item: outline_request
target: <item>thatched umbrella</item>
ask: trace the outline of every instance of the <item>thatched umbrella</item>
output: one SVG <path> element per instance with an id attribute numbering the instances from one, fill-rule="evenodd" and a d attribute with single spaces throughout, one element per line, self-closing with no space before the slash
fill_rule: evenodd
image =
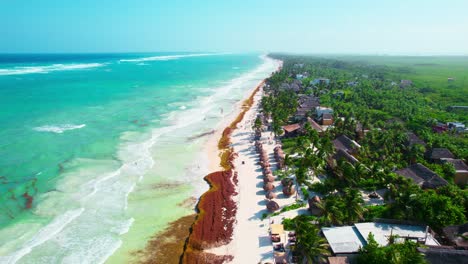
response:
<path id="1" fill-rule="evenodd" d="M 319 206 L 317 205 L 321 202 L 320 197 L 316 196 L 314 196 L 314 197 L 308 200 L 309 207 L 309 211 L 310 211 L 312 215 L 319 216 L 320 216 L 324 213 L 323 212 Z"/>
<path id="2" fill-rule="evenodd" d="M 270 165 L 269 161 L 266 161 L 261 164 L 263 168 L 270 168 L 271 165 Z"/>
<path id="3" fill-rule="evenodd" d="M 275 177 L 274 179 L 273 175 L 268 175 L 263 178 L 263 179 L 265 183 L 269 182 L 273 182 L 275 181 Z"/>
<path id="4" fill-rule="evenodd" d="M 270 200 L 267 204 L 266 206 L 268 211 L 271 212 L 277 211 L 279 209 L 279 205 L 274 201 Z"/>
<path id="5" fill-rule="evenodd" d="M 293 185 L 293 180 L 290 178 L 284 178 L 281 180 L 281 184 L 286 187 L 286 186 L 290 186 Z"/>
<path id="6" fill-rule="evenodd" d="M 266 175 L 273 173 L 272 172 L 270 168 L 266 168 L 263 170 L 263 174 Z"/>
<path id="7" fill-rule="evenodd" d="M 277 197 L 277 195 L 272 191 L 268 191 L 265 196 L 267 199 L 271 200 Z"/>
<path id="8" fill-rule="evenodd" d="M 284 195 L 289 197 L 290 196 L 294 195 L 296 191 L 293 185 L 289 185 L 291 186 L 284 186 L 282 190 Z"/>
<path id="9" fill-rule="evenodd" d="M 266 191 L 270 191 L 274 189 L 275 187 L 273 184 L 268 182 L 269 183 L 265 183 L 263 187 L 264 190 Z"/>

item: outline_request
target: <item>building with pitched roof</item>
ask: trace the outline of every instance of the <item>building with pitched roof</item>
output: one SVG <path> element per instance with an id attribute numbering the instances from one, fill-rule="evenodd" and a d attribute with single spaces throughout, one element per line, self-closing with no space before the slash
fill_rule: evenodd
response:
<path id="1" fill-rule="evenodd" d="M 444 186 L 449 183 L 444 179 L 428 168 L 421 164 L 417 163 L 410 166 L 406 168 L 395 171 L 398 174 L 406 178 L 413 179 L 414 183 L 418 185 L 424 189 L 433 189 Z"/>

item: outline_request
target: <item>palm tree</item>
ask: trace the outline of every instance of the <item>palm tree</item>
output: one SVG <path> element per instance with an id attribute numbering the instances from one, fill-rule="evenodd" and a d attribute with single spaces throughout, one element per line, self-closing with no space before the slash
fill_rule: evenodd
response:
<path id="1" fill-rule="evenodd" d="M 341 225 L 343 221 L 344 217 L 343 211 L 341 210 L 343 207 L 340 200 L 337 196 L 333 195 L 329 195 L 324 199 L 320 202 L 316 204 L 318 208 L 322 210 L 324 219 L 326 223 L 337 225 Z"/>
<path id="2" fill-rule="evenodd" d="M 357 189 L 347 188 L 345 189 L 344 190 L 344 197 L 343 195 L 345 205 L 348 223 L 350 223 L 350 224 L 363 219 L 364 208 L 362 206 L 364 202 L 362 198 L 361 194 Z"/>
<path id="3" fill-rule="evenodd" d="M 324 260 L 326 255 L 329 253 L 328 248 L 329 247 L 325 238 L 321 237 L 319 234 L 320 230 L 314 225 L 307 221 L 300 218 L 299 216 L 294 219 L 294 224 L 297 237 L 296 245 L 294 247 L 295 251 L 299 253 L 303 258 L 303 262 L 310 263 L 316 263 Z"/>

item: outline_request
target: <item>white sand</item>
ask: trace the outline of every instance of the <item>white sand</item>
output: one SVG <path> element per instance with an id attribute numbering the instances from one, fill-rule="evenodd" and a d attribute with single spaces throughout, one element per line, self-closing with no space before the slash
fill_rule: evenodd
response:
<path id="1" fill-rule="evenodd" d="M 273 251 L 272 244 L 269 237 L 269 227 L 270 221 L 280 222 L 283 216 L 290 217 L 296 216 L 302 209 L 287 212 L 283 215 L 261 221 L 262 214 L 267 213 L 265 193 L 263 189 L 262 168 L 257 164 L 259 160 L 259 156 L 256 152 L 253 142 L 254 133 L 252 128 L 253 122 L 258 112 L 259 103 L 262 96 L 262 90 L 255 95 L 254 104 L 246 114 L 236 130 L 232 133 L 231 141 L 235 151 L 238 155 L 235 161 L 236 170 L 238 173 L 238 194 L 235 198 L 238 204 L 238 208 L 232 243 L 228 245 L 209 250 L 208 252 L 220 255 L 233 255 L 234 259 L 231 263 L 248 263 L 273 262 Z M 264 132 L 262 135 L 263 146 L 269 155 L 272 170 L 276 169 L 276 163 L 273 156 L 273 149 L 275 145 L 270 132 Z M 278 196 L 275 200 L 281 207 L 295 203 L 295 196 L 287 198 L 282 193 L 282 187 L 280 181 L 274 181 L 276 195 Z M 241 164 L 243 160 L 246 164 Z"/>

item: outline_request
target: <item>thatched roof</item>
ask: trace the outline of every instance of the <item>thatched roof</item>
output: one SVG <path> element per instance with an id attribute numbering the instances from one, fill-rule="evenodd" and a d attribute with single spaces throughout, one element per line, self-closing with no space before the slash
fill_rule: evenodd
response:
<path id="1" fill-rule="evenodd" d="M 412 132 L 408 132 L 407 134 L 408 138 L 408 145 L 411 146 L 415 145 L 416 144 L 424 145 L 425 147 L 426 143 L 424 141 L 420 139 L 417 135 Z"/>
<path id="2" fill-rule="evenodd" d="M 359 162 L 359 160 L 352 155 L 347 152 L 347 151 L 342 149 L 338 149 L 333 158 L 338 161 L 338 160 L 343 159 L 351 163 L 351 164 L 355 164 Z"/>
<path id="3" fill-rule="evenodd" d="M 312 119 L 308 117 L 307 120 L 307 122 L 311 125 L 312 129 L 318 132 L 318 133 L 322 133 L 323 131 L 322 127 Z"/>
<path id="4" fill-rule="evenodd" d="M 442 178 L 434 172 L 423 165 L 419 163 L 417 163 L 406 168 L 402 169 L 396 171 L 396 173 L 404 177 L 411 179 L 418 185 L 425 189 L 429 188 L 432 189 L 447 185 L 449 183 L 444 179 Z"/>
<path id="5" fill-rule="evenodd" d="M 284 186 L 282 190 L 284 195 L 287 196 L 291 196 L 295 194 L 296 192 L 295 187 L 292 185 L 288 186 Z"/>
<path id="6" fill-rule="evenodd" d="M 442 248 L 430 247 L 428 248 L 418 248 L 419 252 L 424 254 L 427 261 L 432 264 L 456 264 L 465 263 L 468 258 L 468 250 L 458 250 Z"/>
<path id="7" fill-rule="evenodd" d="M 276 201 L 270 200 L 267 204 L 266 206 L 268 211 L 273 212 L 278 210 L 279 209 L 279 205 L 275 202 Z"/>
<path id="8" fill-rule="evenodd" d="M 296 124 L 287 125 L 282 127 L 283 129 L 286 133 L 290 133 L 295 131 L 301 128 L 300 124 L 296 123 Z"/>
<path id="9" fill-rule="evenodd" d="M 270 191 L 274 189 L 276 187 L 271 183 L 265 183 L 263 187 L 264 190 L 266 191 Z"/>
<path id="10" fill-rule="evenodd" d="M 454 167 L 457 172 L 467 172 L 468 170 L 468 166 L 463 160 L 459 159 L 446 159 L 444 160 L 448 163 L 451 163 Z"/>
<path id="11" fill-rule="evenodd" d="M 271 200 L 272 199 L 276 198 L 278 196 L 272 191 L 268 191 L 265 196 L 266 198 Z"/>
<path id="12" fill-rule="evenodd" d="M 334 141 L 333 139 L 333 144 L 336 149 L 342 149 L 349 152 L 350 151 L 354 150 L 360 147 L 360 145 L 356 142 L 345 135 L 339 135 Z"/>
<path id="13" fill-rule="evenodd" d="M 265 176 L 269 174 L 272 174 L 272 172 L 270 168 L 265 168 L 263 171 L 263 173 Z"/>
<path id="14" fill-rule="evenodd" d="M 272 176 L 272 175 L 268 175 L 263 178 L 263 179 L 265 183 L 269 182 L 273 182 L 275 181 L 275 177 Z"/>
<path id="15" fill-rule="evenodd" d="M 270 168 L 270 164 L 268 160 L 264 162 L 261 162 L 262 169 L 263 168 Z"/>
<path id="16" fill-rule="evenodd" d="M 281 184 L 284 186 L 289 186 L 293 184 L 293 180 L 290 178 L 284 178 L 281 180 Z"/>
<path id="17" fill-rule="evenodd" d="M 448 149 L 444 148 L 433 148 L 429 153 L 429 155 L 428 155 L 430 159 L 438 160 L 443 159 L 454 159 L 455 157 Z"/>
<path id="18" fill-rule="evenodd" d="M 448 226 L 442 229 L 444 234 L 447 238 L 449 240 L 455 245 L 460 248 L 468 249 L 468 240 L 462 239 L 461 235 L 468 233 L 468 223 L 464 223 L 466 224 L 460 225 Z"/>

